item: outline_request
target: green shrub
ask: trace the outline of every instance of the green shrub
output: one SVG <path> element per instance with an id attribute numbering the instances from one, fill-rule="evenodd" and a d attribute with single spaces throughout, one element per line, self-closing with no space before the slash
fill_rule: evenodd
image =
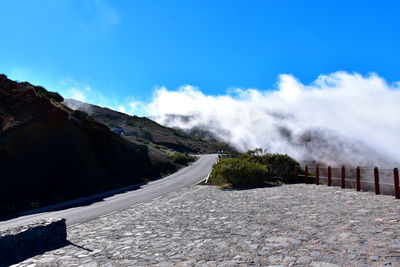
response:
<path id="1" fill-rule="evenodd" d="M 285 154 L 267 154 L 262 156 L 262 164 L 268 165 L 268 176 L 271 178 L 275 178 L 280 180 L 285 183 L 291 183 L 295 182 L 296 168 L 300 164 L 296 160 Z"/>
<path id="2" fill-rule="evenodd" d="M 200 139 L 194 136 L 190 136 L 191 140 L 194 141 L 200 141 Z"/>
<path id="3" fill-rule="evenodd" d="M 72 116 L 78 119 L 83 120 L 88 119 L 89 115 L 85 112 L 80 110 L 75 110 L 72 112 Z"/>
<path id="4" fill-rule="evenodd" d="M 178 130 L 174 130 L 173 134 L 178 137 L 187 138 L 188 136 L 188 135 Z"/>
<path id="5" fill-rule="evenodd" d="M 262 154 L 264 153 L 262 149 L 255 149 L 247 152 L 234 159 L 224 159 L 217 164 L 213 166 L 212 177 L 213 182 L 220 186 L 227 184 L 231 185 L 233 187 L 253 187 L 271 184 L 288 183 L 292 183 L 296 182 L 296 168 L 300 164 L 288 155 L 278 154 Z M 264 168 L 262 172 L 261 166 Z"/>
<path id="6" fill-rule="evenodd" d="M 140 134 L 142 138 L 150 140 L 154 140 L 153 139 L 152 135 L 148 130 L 141 128 L 141 132 L 138 134 Z"/>
<path id="7" fill-rule="evenodd" d="M 154 147 L 157 149 L 162 150 L 166 150 L 167 148 L 165 146 L 161 145 L 155 145 Z"/>
<path id="8" fill-rule="evenodd" d="M 263 155 L 262 149 L 257 149 L 253 150 L 250 150 L 241 156 L 240 158 L 246 159 L 255 162 L 268 166 L 268 179 L 277 179 L 285 183 L 291 183 L 295 182 L 296 166 L 300 166 L 298 162 L 289 156 L 285 154 L 270 154 L 268 153 Z"/>
<path id="9" fill-rule="evenodd" d="M 195 160 L 195 157 L 191 156 L 185 155 L 181 153 L 173 152 L 175 153 L 169 153 L 167 157 L 173 161 L 175 163 L 183 165 L 187 165 L 190 161 L 191 162 Z"/>
<path id="10" fill-rule="evenodd" d="M 46 90 L 44 87 L 40 86 L 35 86 L 34 89 L 37 94 L 41 96 L 43 96 L 47 98 L 55 100 L 57 102 L 63 102 L 64 100 L 64 99 L 61 95 L 56 92 L 51 92 Z"/>
<path id="11" fill-rule="evenodd" d="M 129 126 L 136 126 L 137 124 L 135 120 L 131 117 L 130 116 L 127 120 L 126 118 L 125 124 Z"/>
<path id="12" fill-rule="evenodd" d="M 212 181 L 221 187 L 230 186 L 237 188 L 246 188 L 257 187 L 266 185 L 267 167 L 259 163 L 244 159 L 236 159 L 228 158 L 219 162 L 213 166 L 212 173 Z"/>

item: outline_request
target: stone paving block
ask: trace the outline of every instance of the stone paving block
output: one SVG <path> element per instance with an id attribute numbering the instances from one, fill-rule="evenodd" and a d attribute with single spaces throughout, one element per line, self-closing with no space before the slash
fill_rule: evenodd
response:
<path id="1" fill-rule="evenodd" d="M 377 195 L 370 192 L 363 192 L 335 187 L 298 184 L 248 190 L 222 191 L 212 186 L 194 186 L 168 195 L 153 201 L 82 224 L 75 225 L 68 228 L 68 239 L 71 245 L 39 255 L 24 261 L 17 266 L 33 264 L 37 267 L 52 266 L 237 266 L 343 266 L 400 266 L 400 202 L 391 196 Z"/>

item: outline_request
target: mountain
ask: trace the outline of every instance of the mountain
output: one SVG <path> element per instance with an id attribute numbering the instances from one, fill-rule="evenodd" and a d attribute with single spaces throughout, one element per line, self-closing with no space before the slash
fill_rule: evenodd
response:
<path id="1" fill-rule="evenodd" d="M 156 153 L 156 151 L 164 151 L 173 150 L 184 153 L 215 153 L 219 150 L 228 151 L 235 154 L 237 151 L 225 143 L 209 136 L 203 135 L 200 131 L 189 134 L 181 130 L 165 127 L 148 118 L 144 117 L 132 116 L 106 108 L 88 104 L 80 101 L 69 99 L 65 99 L 63 104 L 73 110 L 78 110 L 86 112 L 98 122 L 108 126 L 110 130 L 121 135 L 125 139 L 137 144 L 143 144 L 148 146 L 150 150 Z"/>
<path id="2" fill-rule="evenodd" d="M 10 80 L 4 75 L 0 75 L 0 217 L 9 216 L 18 212 L 110 190 L 150 180 L 175 171 L 186 163 L 189 158 L 176 152 L 215 152 L 219 144 L 209 144 L 205 141 L 162 126 L 146 118 L 133 117 L 107 109 L 80 103 L 91 108 L 93 117 L 85 112 L 68 108 L 70 101 L 65 101 L 67 105 L 63 104 L 64 99 L 58 94 L 51 92 L 40 86 L 34 86 L 27 82 L 17 82 Z M 177 161 L 174 155 L 181 155 Z"/>

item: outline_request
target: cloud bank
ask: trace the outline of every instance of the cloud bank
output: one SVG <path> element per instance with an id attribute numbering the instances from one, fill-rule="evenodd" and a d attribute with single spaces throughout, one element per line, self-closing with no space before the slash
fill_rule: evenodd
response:
<path id="1" fill-rule="evenodd" d="M 233 145 L 241 151 L 261 147 L 273 153 L 286 153 L 303 162 L 324 162 L 330 164 L 340 164 L 375 165 L 392 167 L 400 162 L 400 82 L 389 84 L 375 73 L 365 76 L 355 73 L 337 72 L 327 75 L 320 75 L 315 81 L 308 85 L 303 84 L 292 75 L 284 74 L 280 76 L 275 90 L 242 89 L 229 89 L 226 95 L 213 96 L 202 93 L 200 89 L 189 85 L 184 86 L 175 91 L 162 87 L 156 90 L 152 101 L 146 107 L 147 112 L 160 123 L 172 127 L 177 127 L 188 130 L 195 128 L 206 128 L 223 140 Z M 168 116 L 167 114 L 183 115 L 186 119 L 176 116 Z"/>

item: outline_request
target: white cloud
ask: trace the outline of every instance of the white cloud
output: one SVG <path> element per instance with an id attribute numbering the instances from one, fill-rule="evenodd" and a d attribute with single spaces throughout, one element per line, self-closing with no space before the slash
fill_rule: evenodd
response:
<path id="1" fill-rule="evenodd" d="M 126 113 L 125 107 L 123 105 L 119 105 L 118 107 L 118 111 L 124 113 Z"/>
<path id="2" fill-rule="evenodd" d="M 93 104 L 118 110 L 119 102 L 107 96 L 104 96 L 102 92 L 85 83 L 79 82 L 71 77 L 67 77 L 60 80 L 58 82 L 60 85 L 57 90 L 64 98 L 69 99 L 73 99 L 89 103 L 89 104 Z"/>
<path id="3" fill-rule="evenodd" d="M 127 113 L 127 114 L 141 116 L 146 116 L 147 114 L 146 109 L 147 107 L 145 103 L 141 101 L 135 100 L 130 100 L 132 101 L 128 101 L 129 110 L 128 108 Z"/>
<path id="4" fill-rule="evenodd" d="M 85 101 L 86 99 L 86 97 L 82 91 L 76 88 L 71 88 L 68 92 L 69 98 L 70 98 L 81 101 Z"/>
<path id="5" fill-rule="evenodd" d="M 283 137 L 280 133 L 283 127 L 295 138 L 300 138 L 303 134 L 312 129 L 334 134 L 347 142 L 364 144 L 368 147 L 381 153 L 388 159 L 394 159 L 398 164 L 400 160 L 400 139 L 398 135 L 400 131 L 400 90 L 399 83 L 387 84 L 382 78 L 375 74 L 365 76 L 355 73 L 338 72 L 327 75 L 321 75 L 311 84 L 305 85 L 293 76 L 285 74 L 279 76 L 278 90 L 268 90 L 246 89 L 230 90 L 227 95 L 211 96 L 206 95 L 197 88 L 189 85 L 183 86 L 175 91 L 162 87 L 157 89 L 154 94 L 153 101 L 146 106 L 149 115 L 175 114 L 193 115 L 193 119 L 188 123 L 169 121 L 167 125 L 189 129 L 196 126 L 208 127 L 226 141 L 233 144 L 239 149 L 244 150 L 260 147 L 266 148 L 271 152 L 288 153 L 301 159 L 305 154 Z M 160 116 L 158 122 L 167 124 L 166 117 Z M 347 151 L 343 153 L 353 153 Z"/>
<path id="6" fill-rule="evenodd" d="M 151 103 L 145 103 L 129 97 L 122 100 L 104 95 L 94 87 L 78 82 L 71 78 L 56 81 L 50 76 L 24 68 L 12 69 L 9 78 L 44 86 L 48 90 L 60 92 L 62 96 L 114 109 L 129 114 L 138 116 L 171 114 L 192 115 L 192 120 L 188 122 L 166 120 L 166 116 L 160 116 L 157 121 L 168 126 L 185 128 L 198 127 L 207 128 L 226 141 L 234 145 L 241 150 L 263 147 L 272 152 L 287 153 L 301 160 L 310 155 L 315 159 L 322 158 L 339 164 L 339 160 L 328 153 L 322 154 L 320 147 L 328 143 L 342 151 L 341 157 L 347 156 L 348 162 L 353 161 L 362 164 L 376 164 L 381 167 L 385 162 L 377 161 L 384 155 L 386 162 L 392 162 L 388 166 L 393 167 L 393 161 L 398 166 L 400 162 L 400 115 L 400 81 L 389 84 L 375 73 L 365 76 L 355 73 L 337 72 L 326 75 L 321 75 L 311 84 L 303 84 L 292 75 L 280 75 L 276 90 L 269 90 L 230 88 L 226 94 L 215 96 L 206 95 L 198 88 L 187 84 L 176 90 L 169 90 L 164 87 L 155 89 Z M 324 133 L 324 138 L 310 150 L 296 141 L 301 140 L 307 132 L 316 130 Z M 287 133 L 289 137 L 282 136 L 282 131 Z M 374 155 L 377 150 L 381 155 Z M 370 150 L 360 148 L 367 146 Z"/>
<path id="7" fill-rule="evenodd" d="M 133 102 L 129 103 L 130 108 L 133 110 L 137 109 L 139 105 L 139 103 L 137 102 Z"/>

